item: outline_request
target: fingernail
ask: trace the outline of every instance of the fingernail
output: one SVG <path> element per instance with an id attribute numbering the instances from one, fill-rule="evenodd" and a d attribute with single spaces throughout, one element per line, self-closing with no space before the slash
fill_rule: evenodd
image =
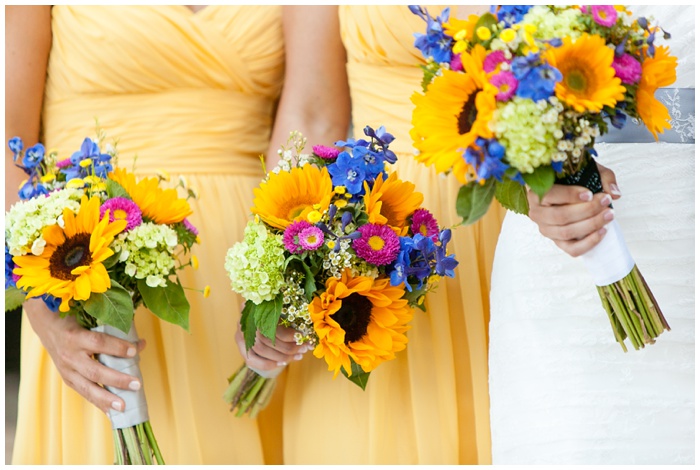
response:
<path id="1" fill-rule="evenodd" d="M 136 391 L 140 389 L 141 387 L 141 385 L 139 381 L 133 380 L 135 381 L 131 381 L 128 386 L 130 390 Z"/>
<path id="2" fill-rule="evenodd" d="M 277 362 L 277 365 L 280 366 L 287 366 L 287 363 L 285 362 Z"/>
<path id="3" fill-rule="evenodd" d="M 294 357 L 295 360 L 301 360 L 303 357 L 303 355 L 301 354 L 296 354 Z"/>
<path id="4" fill-rule="evenodd" d="M 611 208 L 604 213 L 603 217 L 605 221 L 612 221 L 614 218 L 614 212 Z"/>
<path id="5" fill-rule="evenodd" d="M 601 201 L 600 202 L 602 206 L 607 206 L 611 204 L 612 200 L 611 196 L 607 194 L 601 199 Z"/>
<path id="6" fill-rule="evenodd" d="M 606 227 L 602 227 L 602 228 L 598 230 L 598 234 L 603 235 L 607 232 L 607 228 Z"/>
<path id="7" fill-rule="evenodd" d="M 120 402 L 116 401 L 113 401 L 111 405 L 114 410 L 121 412 L 122 410 L 122 406 Z"/>
<path id="8" fill-rule="evenodd" d="M 615 195 L 621 196 L 621 193 L 618 186 L 614 183 L 610 185 L 610 192 Z"/>
<path id="9" fill-rule="evenodd" d="M 131 347 L 129 348 L 128 349 L 126 353 L 128 358 L 129 357 L 134 357 L 136 354 L 136 348 L 132 347 Z"/>
<path id="10" fill-rule="evenodd" d="M 582 201 L 591 201 L 593 197 L 593 195 L 591 191 L 587 191 L 580 193 L 579 196 Z"/>

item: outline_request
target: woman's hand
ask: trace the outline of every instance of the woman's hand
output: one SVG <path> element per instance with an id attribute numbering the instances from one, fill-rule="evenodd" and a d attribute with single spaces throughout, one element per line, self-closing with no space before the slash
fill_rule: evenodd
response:
<path id="1" fill-rule="evenodd" d="M 614 211 L 608 207 L 612 201 L 620 198 L 621 194 L 617 185 L 614 173 L 609 169 L 599 164 L 598 165 L 604 192 L 593 195 L 590 190 L 580 186 L 569 186 L 555 184 L 549 192 L 540 200 L 536 194 L 528 190 L 529 216 L 539 227 L 540 232 L 545 236 L 553 240 L 558 247 L 573 257 L 579 256 L 587 252 L 601 241 L 606 232 L 605 226 L 614 219 Z"/>
<path id="2" fill-rule="evenodd" d="M 275 344 L 273 345 L 271 340 L 263 336 L 260 332 L 256 332 L 256 340 L 254 345 L 250 350 L 246 351 L 245 340 L 239 324 L 235 337 L 239 351 L 244 358 L 248 366 L 261 371 L 273 370 L 274 368 L 285 366 L 293 361 L 302 359 L 304 353 L 311 349 L 308 345 L 297 345 L 294 338 L 295 329 L 281 326 L 277 326 Z"/>
<path id="3" fill-rule="evenodd" d="M 119 357 L 133 357 L 145 347 L 145 341 L 141 340 L 136 344 L 102 333 L 90 331 L 80 326 L 74 317 L 70 316 L 61 319 L 58 314 L 49 310 L 40 299 L 33 299 L 25 302 L 25 309 L 32 327 L 47 350 L 64 382 L 105 413 L 109 410 L 124 411 L 125 402 L 98 384 L 106 385 L 126 390 L 139 390 L 141 385 L 137 378 L 106 367 L 92 357 L 96 354 L 106 354 Z"/>

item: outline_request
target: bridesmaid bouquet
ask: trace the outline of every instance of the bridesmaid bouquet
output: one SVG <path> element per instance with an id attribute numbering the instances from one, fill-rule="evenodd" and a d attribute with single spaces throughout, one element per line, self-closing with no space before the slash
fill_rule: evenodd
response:
<path id="1" fill-rule="evenodd" d="M 281 160 L 254 191 L 253 220 L 248 223 L 243 239 L 228 251 L 225 264 L 234 290 L 246 299 L 241 324 L 248 350 L 254 345 L 257 331 L 274 342 L 277 325 L 295 328 L 296 343 L 314 347 L 314 356 L 325 360 L 335 379 L 339 372 L 364 390 L 371 371 L 406 348 L 413 306 L 423 309 L 425 294 L 433 289 L 441 276 L 453 277 L 457 262 L 453 254 L 446 254 L 452 231 L 439 228 L 437 221 L 430 212 L 422 208 L 423 195 L 415 190 L 414 184 L 398 179 L 396 174 L 387 171 L 388 165 L 396 161 L 396 155 L 387 147 L 395 138 L 381 127 L 376 131 L 368 126 L 363 130 L 368 139 L 340 141 L 334 145 L 345 149 L 316 145 L 312 154 L 302 154 L 307 141 L 297 132 L 292 132 L 287 145 L 280 150 Z M 261 371 L 254 371 L 245 365 L 230 378 L 224 398 L 240 416 L 248 412 L 252 417 L 265 406 L 274 386 L 274 377 Z"/>
<path id="2" fill-rule="evenodd" d="M 470 225 L 484 215 L 494 197 L 506 208 L 526 215 L 528 211 L 525 184 L 541 198 L 555 183 L 584 185 L 596 193 L 603 190 L 595 161 L 594 139 L 607 132 L 609 125 L 622 129 L 628 117 L 643 122 L 654 136 L 670 127 L 669 112 L 654 96 L 656 89 L 675 82 L 676 58 L 670 56 L 667 47 L 654 47 L 655 36 L 661 31 L 666 39 L 670 35 L 658 27 L 652 27 L 646 18 L 633 18 L 625 7 L 601 6 L 508 5 L 492 8 L 492 12 L 462 20 L 451 18 L 447 8 L 436 18 L 430 17 L 425 9 L 415 6 L 409 8 L 427 22 L 427 34 L 416 34 L 415 45 L 429 61 L 424 67 L 423 93 L 415 93 L 411 135 L 418 152 L 417 159 L 441 172 L 452 172 L 462 184 L 457 199 L 457 213 Z M 669 326 L 628 251 L 618 224 L 612 221 L 602 242 L 583 257 L 592 274 L 618 342 L 626 352 L 624 341 L 628 337 L 635 350 L 652 343 Z"/>
<path id="3" fill-rule="evenodd" d="M 176 249 L 188 253 L 198 238 L 196 229 L 185 219 L 192 212 L 186 199 L 179 198 L 176 189 L 161 189 L 162 177 L 137 180 L 133 174 L 112 166 L 116 156 L 114 145 L 103 151 L 100 145 L 104 137 L 101 133 L 98 142 L 86 137 L 79 150 L 66 159 L 59 159 L 56 151 L 47 152 L 41 142 L 25 150 L 22 140 L 16 137 L 8 141 L 16 165 L 24 170 L 28 176 L 19 189 L 20 200 L 5 215 L 5 311 L 19 307 L 25 299 L 40 297 L 48 307 L 62 317 L 73 314 L 82 326 L 134 342 L 138 339 L 133 323 L 134 310 L 142 303 L 159 318 L 188 329 L 189 305 L 176 272 L 189 265 L 197 266 L 196 256 L 192 255 L 187 263 L 179 262 Z M 128 391 L 106 387 L 112 392 L 122 397 L 126 405 L 122 412 L 110 411 L 115 443 L 115 464 L 164 464 L 150 424 L 144 390 Z M 141 379 L 138 356 L 128 359 L 99 354 L 97 358 L 103 364 Z M 195 194 L 189 189 L 188 199 Z"/>

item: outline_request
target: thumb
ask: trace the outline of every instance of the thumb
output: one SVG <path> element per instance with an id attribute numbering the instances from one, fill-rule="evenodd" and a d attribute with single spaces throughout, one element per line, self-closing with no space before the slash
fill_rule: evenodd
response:
<path id="1" fill-rule="evenodd" d="M 611 195 L 612 199 L 615 200 L 619 199 L 621 197 L 621 193 L 619 188 L 617 184 L 615 173 L 613 171 L 597 162 L 597 166 L 599 171 L 604 192 Z"/>

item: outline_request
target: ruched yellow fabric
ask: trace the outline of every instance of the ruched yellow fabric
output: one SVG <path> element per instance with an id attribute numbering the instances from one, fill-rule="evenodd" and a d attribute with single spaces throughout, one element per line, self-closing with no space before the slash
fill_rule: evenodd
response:
<path id="1" fill-rule="evenodd" d="M 443 280 L 439 288 L 426 296 L 427 313 L 416 310 L 409 335 L 408 350 L 373 371 L 365 392 L 342 377 L 333 380 L 322 361 L 308 359 L 290 366 L 284 405 L 284 456 L 286 464 L 490 464 L 490 437 L 487 362 L 488 296 L 493 255 L 504 210 L 495 205 L 479 223 L 468 227 L 460 226 L 453 231 L 452 249 L 460 262 L 456 278 Z M 415 32 L 425 32 L 425 23 L 405 6 L 339 6 L 341 33 L 347 52 L 355 137 L 363 136 L 362 127 L 383 125 L 397 138 L 392 145 L 399 157 L 395 168 L 402 179 L 412 181 L 425 197 L 424 205 L 446 226 L 460 222 L 455 210 L 455 200 L 459 186 L 454 178 L 436 175 L 434 170 L 415 162 L 409 133 L 412 110 L 411 94 L 420 89 L 422 56 L 413 46 Z M 430 6 L 433 15 L 443 7 Z"/>
<path id="2" fill-rule="evenodd" d="M 279 433 L 262 430 L 264 419 L 234 418 L 221 398 L 229 377 L 243 362 L 233 341 L 242 299 L 232 292 L 223 264 L 227 249 L 241 238 L 252 207 L 252 190 L 264 176 L 258 157 L 267 147 L 275 104 L 280 94 L 284 63 L 280 6 L 209 6 L 195 13 L 184 6 L 55 6 L 52 15 L 53 42 L 50 56 L 43 119 L 44 140 L 49 148 L 58 148 L 64 157 L 78 149 L 84 137 L 95 135 L 95 118 L 111 140 L 118 139 L 119 165 L 145 175 L 163 168 L 175 181 L 182 175 L 201 193 L 189 220 L 200 230 L 201 244 L 193 249 L 199 260 L 199 270 L 185 269 L 181 278 L 185 286 L 199 290 L 211 284 L 211 296 L 205 300 L 200 292 L 189 291 L 191 333 L 160 321 L 142 308 L 136 314 L 137 331 L 148 343 L 140 358 L 151 422 L 167 464 L 247 464 L 280 463 L 274 452 L 281 447 L 275 439 L 268 447 L 261 436 L 276 437 Z M 33 464 L 111 464 L 113 457 L 111 431 L 107 417 L 63 383 L 46 351 L 26 320 L 22 329 L 21 376 L 18 426 L 12 463 Z"/>

